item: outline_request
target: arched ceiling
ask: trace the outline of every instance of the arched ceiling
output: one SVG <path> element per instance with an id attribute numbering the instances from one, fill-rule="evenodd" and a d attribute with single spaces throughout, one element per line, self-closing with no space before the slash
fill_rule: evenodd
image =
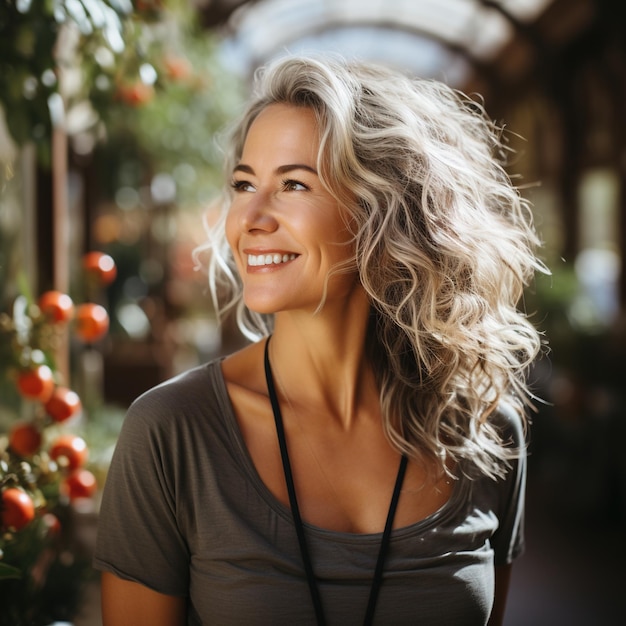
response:
<path id="1" fill-rule="evenodd" d="M 450 83 L 460 85 L 466 82 L 477 67 L 485 67 L 492 63 L 511 41 L 540 17 L 555 0 L 247 0 L 205 0 L 205 23 L 221 21 L 226 26 L 225 57 L 232 67 L 246 74 L 273 57 L 290 52 L 334 51 L 348 57 L 357 57 L 390 63 L 420 75 L 443 79 Z"/>

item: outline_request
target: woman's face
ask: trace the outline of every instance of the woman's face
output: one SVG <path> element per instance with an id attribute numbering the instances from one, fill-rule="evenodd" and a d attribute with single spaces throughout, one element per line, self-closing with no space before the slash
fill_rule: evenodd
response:
<path id="1" fill-rule="evenodd" d="M 241 158 L 233 173 L 234 198 L 226 222 L 226 234 L 243 281 L 245 304 L 258 313 L 274 313 L 286 310 L 315 310 L 322 299 L 328 274 L 333 267 L 353 258 L 352 238 L 347 229 L 337 202 L 321 183 L 316 168 L 320 141 L 315 114 L 311 109 L 275 104 L 264 109 L 251 125 L 245 141 Z M 329 280 L 326 303 L 338 298 L 345 299 L 357 284 L 355 268 L 349 272 L 336 275 Z"/>

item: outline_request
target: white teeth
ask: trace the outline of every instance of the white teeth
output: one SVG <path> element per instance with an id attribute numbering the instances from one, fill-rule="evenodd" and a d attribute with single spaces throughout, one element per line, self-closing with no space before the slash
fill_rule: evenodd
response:
<path id="1" fill-rule="evenodd" d="M 271 254 L 248 255 L 248 266 L 260 266 L 284 263 L 296 258 L 296 254 L 286 254 L 275 253 Z"/>

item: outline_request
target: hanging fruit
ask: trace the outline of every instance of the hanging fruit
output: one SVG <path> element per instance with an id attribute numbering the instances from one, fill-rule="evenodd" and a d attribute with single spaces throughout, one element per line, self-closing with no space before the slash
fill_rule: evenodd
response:
<path id="1" fill-rule="evenodd" d="M 57 462 L 62 469 L 75 470 L 84 466 L 88 456 L 88 449 L 86 443 L 81 437 L 70 434 L 66 434 L 58 437 L 52 444 L 49 451 L 50 457 Z"/>
<path id="2" fill-rule="evenodd" d="M 75 331 L 78 337 L 83 341 L 87 343 L 92 343 L 104 337 L 108 331 L 109 325 L 109 317 L 105 308 L 97 304 L 91 303 L 84 303 L 77 308 L 76 315 L 76 324 Z"/>
<path id="3" fill-rule="evenodd" d="M 46 292 L 41 295 L 38 301 L 38 305 L 41 312 L 51 323 L 57 324 L 66 323 L 72 319 L 74 312 L 74 304 L 70 296 L 58 291 L 52 290 Z"/>
<path id="4" fill-rule="evenodd" d="M 117 270 L 115 262 L 111 256 L 98 251 L 93 251 L 83 255 L 83 267 L 89 276 L 93 276 L 101 285 L 110 285 L 115 279 L 117 274 Z"/>
<path id="5" fill-rule="evenodd" d="M 21 395 L 28 399 L 46 402 L 52 394 L 55 386 L 54 382 L 53 373 L 49 366 L 42 364 L 32 368 L 21 370 L 18 375 L 16 384 L 17 388 Z"/>
<path id="6" fill-rule="evenodd" d="M 188 59 L 181 56 L 167 55 L 163 62 L 166 73 L 169 78 L 175 81 L 182 81 L 188 78 L 192 75 L 192 66 Z"/>
<path id="7" fill-rule="evenodd" d="M 35 515 L 35 508 L 32 498 L 23 490 L 16 488 L 9 488 L 2 491 L 1 498 L 0 514 L 1 524 L 4 529 L 10 529 L 19 530 L 23 528 L 33 520 Z"/>
<path id="8" fill-rule="evenodd" d="M 130 84 L 118 85 L 116 93 L 117 97 L 123 102 L 133 107 L 140 107 L 151 101 L 155 95 L 155 91 L 153 86 L 138 80 L 137 82 Z"/>
<path id="9" fill-rule="evenodd" d="M 93 473 L 85 469 L 76 469 L 69 474 L 63 481 L 64 488 L 71 501 L 78 499 L 90 498 L 94 495 L 97 488 L 97 482 Z"/>
<path id="10" fill-rule="evenodd" d="M 77 393 L 65 387 L 57 386 L 48 400 L 44 405 L 47 414 L 56 422 L 64 422 L 78 413 L 82 407 L 80 398 Z"/>
<path id="11" fill-rule="evenodd" d="M 60 536 L 62 528 L 61 523 L 59 519 L 55 514 L 49 512 L 42 515 L 42 520 L 44 528 L 45 533 L 48 538 L 56 538 Z"/>
<path id="12" fill-rule="evenodd" d="M 29 457 L 36 453 L 41 448 L 42 437 L 40 429 L 34 424 L 30 422 L 19 422 L 12 427 L 9 436 L 9 444 L 12 451 L 22 457 Z"/>

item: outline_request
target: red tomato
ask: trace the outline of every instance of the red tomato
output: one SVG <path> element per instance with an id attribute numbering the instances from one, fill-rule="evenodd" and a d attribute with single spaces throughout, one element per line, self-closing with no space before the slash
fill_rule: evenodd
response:
<path id="1" fill-rule="evenodd" d="M 89 471 L 85 469 L 76 469 L 65 478 L 64 483 L 68 495 L 71 500 L 86 498 L 93 496 L 97 488 L 97 484 L 95 476 Z"/>
<path id="2" fill-rule="evenodd" d="M 107 311 L 102 306 L 92 303 L 85 303 L 78 307 L 76 315 L 76 334 L 84 341 L 88 343 L 94 342 L 105 336 L 108 331 L 109 323 L 109 319 Z"/>
<path id="3" fill-rule="evenodd" d="M 33 424 L 29 422 L 21 422 L 14 425 L 10 432 L 9 439 L 10 448 L 17 454 L 24 457 L 33 455 L 41 446 L 42 436 L 40 430 Z"/>
<path id="4" fill-rule="evenodd" d="M 42 517 L 42 521 L 44 525 L 46 531 L 46 535 L 50 538 L 57 537 L 61 534 L 61 525 L 60 521 L 57 516 L 51 513 L 45 513 Z"/>
<path id="5" fill-rule="evenodd" d="M 61 292 L 52 290 L 46 292 L 41 295 L 38 301 L 39 310 L 53 323 L 65 323 L 72 319 L 74 312 L 74 305 L 72 300 L 69 295 Z"/>
<path id="6" fill-rule="evenodd" d="M 55 422 L 63 422 L 76 414 L 81 408 L 81 402 L 79 396 L 73 391 L 67 388 L 59 386 L 55 388 L 51 396 L 44 406 L 46 411 Z"/>
<path id="7" fill-rule="evenodd" d="M 17 383 L 18 391 L 25 397 L 34 400 L 45 402 L 50 398 L 54 389 L 54 383 L 52 370 L 46 365 L 40 365 L 31 369 L 23 370 L 18 374 Z"/>
<path id="8" fill-rule="evenodd" d="M 2 526 L 5 528 L 11 528 L 16 530 L 20 530 L 33 520 L 35 515 L 35 508 L 32 498 L 26 493 L 20 489 L 16 488 L 8 488 L 2 492 L 1 503 L 0 507 Z"/>
<path id="9" fill-rule="evenodd" d="M 114 261 L 112 257 L 104 253 L 97 251 L 93 251 L 84 255 L 83 260 L 83 266 L 86 272 L 96 277 L 101 284 L 107 285 L 111 283 L 115 280 L 117 273 L 117 269 Z"/>
<path id="10" fill-rule="evenodd" d="M 88 450 L 86 443 L 81 437 L 69 434 L 59 436 L 52 444 L 49 451 L 51 458 L 56 461 L 62 468 L 66 468 L 70 470 L 75 470 L 83 466 L 87 460 Z"/>

